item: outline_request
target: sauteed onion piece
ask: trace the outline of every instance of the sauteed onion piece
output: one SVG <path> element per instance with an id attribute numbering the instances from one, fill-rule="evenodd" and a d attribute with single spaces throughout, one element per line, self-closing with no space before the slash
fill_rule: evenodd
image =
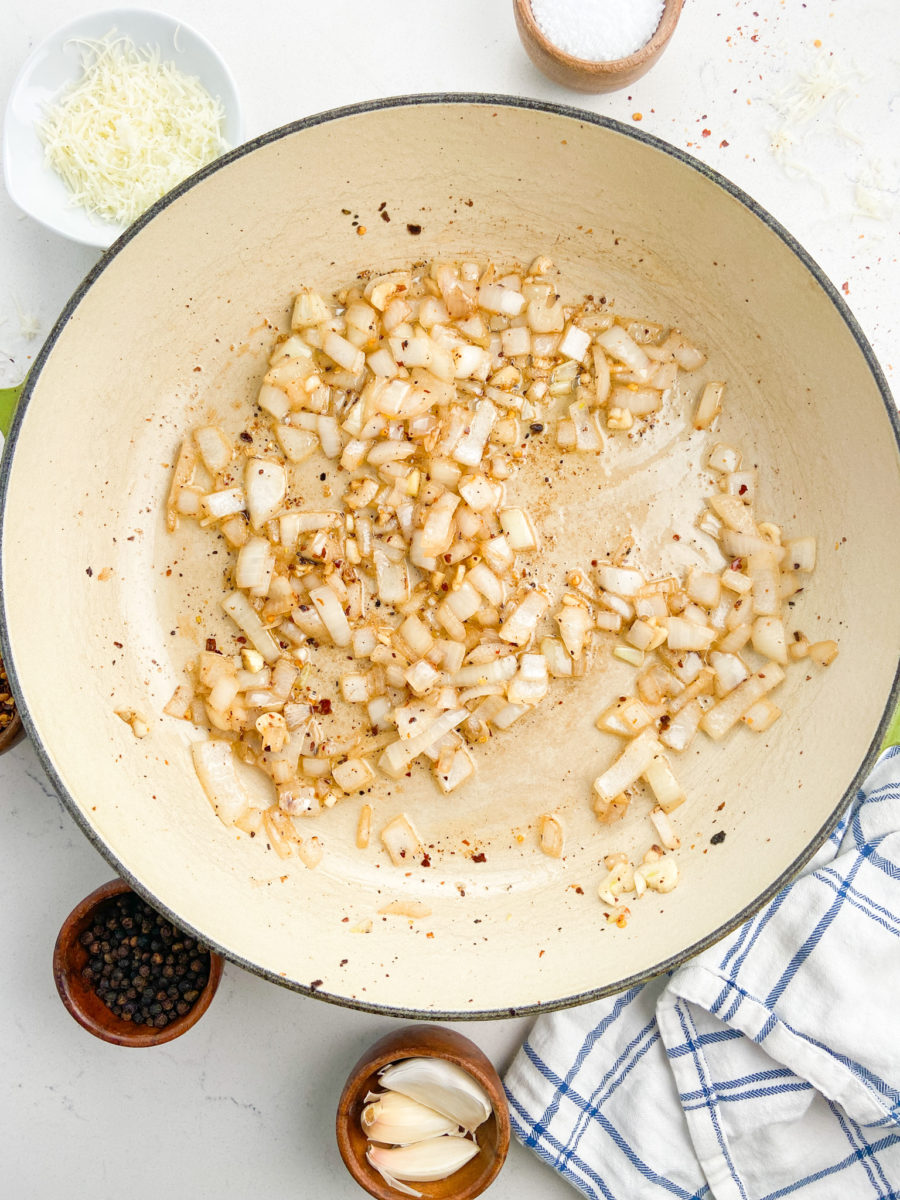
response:
<path id="1" fill-rule="evenodd" d="M 275 851 L 316 865 L 322 843 L 301 836 L 306 821 L 349 797 L 428 764 L 440 791 L 452 792 L 473 776 L 482 745 L 590 670 L 599 646 L 635 668 L 634 689 L 600 715 L 599 728 L 625 740 L 624 748 L 596 779 L 594 808 L 602 824 L 621 819 L 635 794 L 645 794 L 656 814 L 651 829 L 671 852 L 679 841 L 668 815 L 686 800 L 669 755 L 685 752 L 699 732 L 717 741 L 739 725 L 762 732 L 780 715 L 766 695 L 782 681 L 787 663 L 804 655 L 827 666 L 838 649 L 833 641 L 809 642 L 789 626 L 786 604 L 816 563 L 816 543 L 810 536 L 783 540 L 779 527 L 756 516 L 756 471 L 742 470 L 739 450 L 717 441 L 709 450 L 707 508 L 697 523 L 722 551 L 676 575 L 657 573 L 630 541 L 606 559 L 573 565 L 562 588 L 543 583 L 540 528 L 525 506 L 507 496 L 508 482 L 537 441 L 579 456 L 604 455 L 614 438 L 625 445 L 657 418 L 706 358 L 676 330 L 620 316 L 589 298 L 574 306 L 561 300 L 551 262 L 543 257 L 529 270 L 446 262 L 368 277 L 328 301 L 307 286 L 295 296 L 290 331 L 277 340 L 258 394 L 254 431 L 235 440 L 208 424 L 187 435 L 176 459 L 167 505 L 169 528 L 188 517 L 223 535 L 236 554 L 222 608 L 240 632 L 237 655 L 210 649 L 196 657 L 168 710 L 210 731 L 193 752 L 201 781 L 221 819 L 252 832 L 264 828 Z M 722 408 L 725 384 L 714 380 L 694 389 L 687 422 L 703 440 Z M 266 813 L 253 809 L 230 768 L 233 753 L 270 776 L 273 800 Z M 381 829 L 380 842 L 398 868 L 423 849 L 418 835 L 402 813 Z M 637 890 L 670 890 L 678 869 L 665 865 L 634 868 Z M 556 815 L 543 815 L 538 842 L 547 855 L 563 857 L 562 824 Z M 303 507 L 314 454 L 328 466 L 320 507 Z M 316 664 L 340 654 L 339 697 L 325 693 Z M 371 808 L 367 807 L 356 840 L 368 845 Z"/>

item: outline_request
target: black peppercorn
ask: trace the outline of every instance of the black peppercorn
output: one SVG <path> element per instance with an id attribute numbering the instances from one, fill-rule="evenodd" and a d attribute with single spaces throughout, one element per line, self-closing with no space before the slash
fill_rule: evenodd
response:
<path id="1" fill-rule="evenodd" d="M 125 893 L 103 906 L 95 915 L 90 927 L 81 934 L 79 940 L 89 956 L 81 975 L 112 1012 L 127 1022 L 161 1029 L 177 1016 L 185 1016 L 208 983 L 210 968 L 210 952 L 191 938 L 186 938 L 134 893 Z"/>

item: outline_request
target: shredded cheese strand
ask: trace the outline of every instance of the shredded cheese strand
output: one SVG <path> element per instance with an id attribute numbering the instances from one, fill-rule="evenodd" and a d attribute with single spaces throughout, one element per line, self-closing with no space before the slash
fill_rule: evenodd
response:
<path id="1" fill-rule="evenodd" d="M 97 41 L 84 40 L 83 75 L 37 123 L 47 162 L 61 177 L 71 192 L 72 204 L 116 225 L 128 225 L 174 186 L 228 148 L 222 134 L 224 110 L 220 100 L 212 97 L 197 78 L 183 74 L 172 62 L 161 62 L 158 50 L 138 49 L 130 39 L 109 34 Z"/>

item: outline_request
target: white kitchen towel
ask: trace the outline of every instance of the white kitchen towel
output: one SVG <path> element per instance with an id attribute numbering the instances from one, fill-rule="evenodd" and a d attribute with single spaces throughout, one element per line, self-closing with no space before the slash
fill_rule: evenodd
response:
<path id="1" fill-rule="evenodd" d="M 745 925 L 671 974 L 602 1001 L 539 1018 L 505 1078 L 516 1135 L 589 1197 L 607 1200 L 779 1200 L 900 1200 L 900 747 L 885 751 L 847 815 L 800 876 Z"/>

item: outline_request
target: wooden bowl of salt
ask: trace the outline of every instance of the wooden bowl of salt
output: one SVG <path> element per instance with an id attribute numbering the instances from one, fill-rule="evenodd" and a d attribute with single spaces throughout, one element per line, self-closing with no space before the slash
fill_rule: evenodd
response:
<path id="1" fill-rule="evenodd" d="M 570 89 L 594 93 L 618 90 L 636 81 L 657 61 L 671 39 L 681 12 L 683 0 L 513 0 L 516 25 L 523 46 L 534 64 L 550 79 Z"/>

